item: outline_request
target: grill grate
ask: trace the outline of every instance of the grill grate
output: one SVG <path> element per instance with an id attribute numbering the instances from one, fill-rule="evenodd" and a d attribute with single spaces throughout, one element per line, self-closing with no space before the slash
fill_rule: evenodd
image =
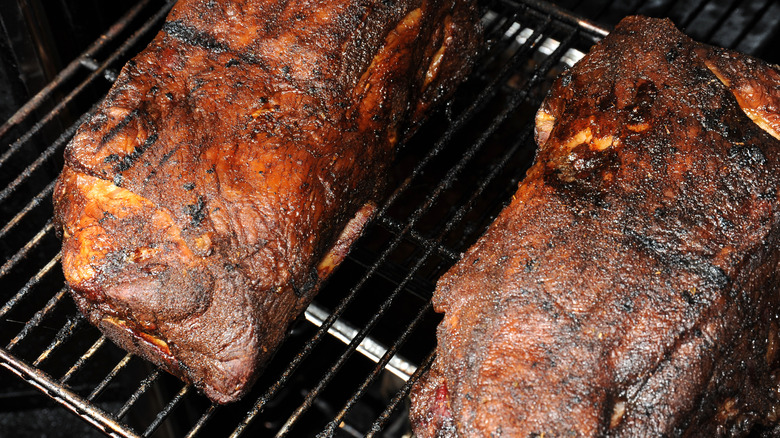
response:
<path id="1" fill-rule="evenodd" d="M 391 189 L 372 224 L 305 313 L 294 325 L 288 338 L 253 389 L 243 400 L 227 407 L 218 407 L 178 380 L 114 346 L 80 315 L 67 295 L 59 265 L 59 244 L 51 223 L 53 181 L 62 166 L 61 157 L 65 145 L 111 85 L 122 65 L 152 39 L 173 2 L 144 0 L 128 11 L 121 19 L 0 128 L 0 225 L 0 319 L 0 364 L 107 435 L 127 437 L 212 436 L 403 436 L 409 432 L 404 402 L 412 384 L 431 364 L 438 318 L 429 302 L 437 278 L 474 242 L 510 198 L 533 158 L 533 116 L 553 77 L 576 61 L 607 31 L 553 5 L 536 1 L 495 0 L 485 10 L 486 48 L 475 72 L 450 103 L 434 115 L 406 145 L 402 146 L 393 171 Z"/>
<path id="2" fill-rule="evenodd" d="M 658 17 L 668 17 L 679 27 L 696 40 L 719 46 L 726 47 L 757 56 L 774 63 L 780 62 L 780 55 L 775 48 L 776 36 L 780 29 L 780 3 L 773 0 L 691 0 L 687 1 L 669 0 L 554 0 L 554 2 L 582 17 L 586 17 L 607 27 L 614 26 L 623 16 L 637 14 Z"/>

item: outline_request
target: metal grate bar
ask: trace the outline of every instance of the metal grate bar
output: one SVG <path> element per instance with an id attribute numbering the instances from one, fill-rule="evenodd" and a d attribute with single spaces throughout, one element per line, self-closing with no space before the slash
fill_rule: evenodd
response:
<path id="1" fill-rule="evenodd" d="M 520 29 L 515 26 L 518 20 L 519 13 L 517 12 L 510 17 L 504 17 L 489 10 L 482 18 L 482 22 L 494 23 L 494 27 L 488 32 L 486 32 L 488 44 L 484 51 L 480 64 L 475 67 L 474 73 L 479 76 L 484 76 L 486 71 L 496 62 L 499 57 L 506 53 L 506 51 L 513 42 Z"/>
<path id="2" fill-rule="evenodd" d="M 399 284 L 405 273 L 405 268 L 392 261 L 386 261 L 374 275 L 376 277 L 387 281 L 395 285 Z M 430 292 L 433 288 L 433 284 L 425 279 L 415 278 L 411 283 L 407 284 L 406 291 L 411 294 L 425 300 L 430 298 Z M 351 261 L 365 269 L 370 268 L 371 263 L 366 262 L 376 258 L 376 252 L 361 251 L 361 248 L 356 248 L 353 255 L 347 256 Z"/>
<path id="3" fill-rule="evenodd" d="M 521 134 L 508 148 L 507 153 L 503 155 L 501 159 L 495 163 L 495 167 L 476 188 L 466 205 L 469 206 L 474 203 L 479 196 L 483 193 L 487 186 L 508 163 L 511 158 L 526 142 L 533 131 L 534 123 L 530 122 L 527 126 L 522 129 Z M 475 223 L 483 223 L 488 219 L 489 215 L 496 211 L 498 207 L 511 197 L 511 196 L 517 189 L 517 183 L 521 177 L 525 174 L 526 169 L 522 168 L 516 170 L 511 179 L 513 183 L 506 185 L 503 192 L 507 196 L 495 196 L 494 202 L 488 208 L 484 208 L 484 212 Z M 480 231 L 476 226 L 469 230 L 465 230 L 461 235 L 460 244 L 464 246 L 472 240 L 474 234 Z M 466 210 L 455 215 L 461 214 L 465 216 Z M 535 152 L 535 148 L 529 151 L 529 153 Z"/>
<path id="4" fill-rule="evenodd" d="M 423 319 L 423 318 L 432 308 L 432 304 L 429 300 L 418 312 L 413 320 L 380 359 L 372 371 L 363 381 L 359 387 L 341 409 L 326 426 L 320 436 L 332 436 L 345 416 L 349 411 L 367 391 L 369 387 L 391 362 L 392 358 L 406 341 L 408 337 L 417 327 Z M 405 376 L 403 380 L 408 381 L 414 373 Z M 417 367 L 415 367 L 413 372 L 417 372 Z"/>
<path id="5" fill-rule="evenodd" d="M 102 410 L 87 402 L 73 392 L 64 387 L 47 375 L 23 362 L 5 350 L 0 347 L 0 365 L 6 368 L 43 392 L 100 430 L 108 436 L 131 438 L 139 437 L 135 432 L 115 420 Z"/>
<path id="6" fill-rule="evenodd" d="M 730 14 L 726 21 L 733 19 L 739 14 L 742 15 L 750 15 L 750 19 L 742 25 L 739 34 L 730 41 L 725 41 L 720 39 L 714 30 L 709 38 L 715 45 L 726 46 L 734 48 L 738 47 L 752 30 L 756 29 L 760 21 L 767 13 L 769 9 L 773 4 L 772 0 L 766 0 L 761 6 L 754 11 L 750 11 L 750 3 L 743 8 L 741 7 L 734 13 Z"/>
<path id="7" fill-rule="evenodd" d="M 240 435 L 245 429 L 262 410 L 265 404 L 286 382 L 289 377 L 301 361 L 307 357 L 323 336 L 327 331 L 345 310 L 347 305 L 354 299 L 358 292 L 371 276 L 378 270 L 380 265 L 384 262 L 392 251 L 396 248 L 403 238 L 402 234 L 396 236 L 391 243 L 387 245 L 385 250 L 363 276 L 359 280 L 357 284 L 352 288 L 330 315 L 322 324 L 314 335 L 305 345 L 301 351 L 291 362 L 281 376 L 276 382 L 256 403 L 244 419 L 238 426 L 230 436 L 233 437 Z M 421 214 L 413 214 L 409 224 L 405 230 L 411 229 L 411 224 L 417 221 Z"/>
<path id="8" fill-rule="evenodd" d="M 142 381 L 136 390 L 119 410 L 115 414 L 116 418 L 123 418 L 143 394 L 152 386 L 162 373 L 159 368 L 154 368 L 150 374 Z"/>
<path id="9" fill-rule="evenodd" d="M 0 168 L 6 162 L 9 157 L 25 143 L 28 141 L 49 122 L 69 103 L 90 84 L 100 77 L 101 72 L 122 57 L 127 55 L 128 50 L 150 31 L 158 27 L 158 23 L 164 18 L 173 3 L 169 2 L 159 11 L 128 39 L 102 63 L 99 69 L 93 72 L 81 83 L 77 86 L 48 113 L 32 126 L 33 127 L 10 146 L 8 150 L 0 157 Z M 4 198 L 0 195 L 0 202 Z"/>
<path id="10" fill-rule="evenodd" d="M 738 44 L 734 45 L 736 50 L 745 52 L 750 50 L 754 50 L 767 44 L 767 38 L 771 35 L 777 33 L 780 23 L 776 18 L 780 15 L 780 2 L 774 1 L 767 1 L 767 7 L 757 16 L 757 20 L 753 25 L 749 32 L 742 36 Z"/>
<path id="11" fill-rule="evenodd" d="M 590 36 L 595 42 L 609 34 L 609 30 L 597 24 L 590 20 L 577 16 L 562 8 L 552 3 L 542 0 L 521 0 L 525 3 L 545 14 L 549 17 L 554 17 L 561 21 L 571 25 Z"/>
<path id="12" fill-rule="evenodd" d="M 681 21 L 679 25 L 683 28 L 687 28 L 699 15 L 704 8 L 711 0 L 702 0 L 698 2 L 694 8 L 687 13 Z"/>
<path id="13" fill-rule="evenodd" d="M 726 20 L 730 18 L 733 14 L 740 2 L 732 1 L 725 10 L 721 11 L 720 15 L 715 22 L 710 25 L 711 27 L 704 37 L 698 39 L 706 41 L 710 41 L 715 34 L 721 29 Z"/>
<path id="14" fill-rule="evenodd" d="M 0 193 L 0 203 L 4 201 L 26 180 L 40 167 L 48 160 L 73 136 L 80 125 L 87 120 L 91 112 L 84 114 L 68 129 L 64 132 L 48 147 L 43 151 L 33 163 L 28 166 L 10 183 Z M 4 162 L 0 160 L 0 168 Z"/>
<path id="15" fill-rule="evenodd" d="M 410 230 L 409 235 L 415 241 L 422 246 L 434 246 L 439 254 L 453 261 L 460 259 L 460 253 L 456 252 L 449 248 L 424 236 L 415 230 Z M 378 218 L 378 222 L 392 232 L 397 233 L 401 232 L 403 229 L 403 225 L 397 221 L 386 216 L 382 216 L 381 218 Z"/>
<path id="16" fill-rule="evenodd" d="M 32 249 L 36 247 L 44 236 L 53 230 L 52 220 L 50 218 L 40 231 L 30 240 L 1 267 L 0 268 L 0 278 L 4 277 L 17 263 L 27 256 Z"/>
<path id="17" fill-rule="evenodd" d="M 10 118 L 0 127 L 0 139 L 12 128 L 26 118 L 42 104 L 45 99 L 49 98 L 54 90 L 75 74 L 80 64 L 81 58 L 91 58 L 123 32 L 145 7 L 149 4 L 150 0 L 144 0 L 138 3 L 127 12 L 100 37 L 76 58 L 65 67 L 42 89 L 24 105 Z"/>
<path id="18" fill-rule="evenodd" d="M 411 387 L 419 380 L 423 373 L 427 372 L 430 368 L 436 355 L 434 349 L 426 358 L 418 368 L 414 375 L 402 386 L 388 404 L 385 409 L 375 421 L 366 435 L 366 438 L 370 438 L 381 432 L 384 425 L 390 417 L 398 408 L 405 399 L 411 390 Z"/>
<path id="19" fill-rule="evenodd" d="M 94 72 L 100 70 L 101 70 L 101 66 L 97 60 L 90 58 L 85 58 L 80 60 L 81 65 L 89 70 Z M 113 83 L 118 77 L 118 72 L 113 68 L 106 68 L 102 70 L 102 74 L 103 78 L 109 82 Z"/>
<path id="20" fill-rule="evenodd" d="M 27 321 L 22 330 L 7 344 L 6 349 L 9 350 L 13 349 L 17 344 L 29 335 L 30 331 L 36 327 L 54 308 L 62 299 L 66 295 L 67 288 L 63 287 L 60 291 L 55 294 L 46 304 L 42 309 L 35 313 L 31 319 Z"/>
<path id="21" fill-rule="evenodd" d="M 366 337 L 357 345 L 357 351 L 373 361 L 377 362 L 385 355 L 388 350 L 385 346 L 370 337 Z M 359 331 L 351 325 L 338 318 L 327 331 L 332 335 L 349 346 L 357 336 Z M 389 361 L 387 368 L 393 374 L 405 381 L 413 374 L 417 367 L 402 357 L 392 357 Z M 305 316 L 308 321 L 318 327 L 322 325 L 329 315 L 327 311 L 313 303 L 305 310 Z"/>
<path id="22" fill-rule="evenodd" d="M 434 146 L 417 164 L 407 179 L 394 190 L 377 213 L 377 217 L 385 216 L 388 209 L 408 188 L 415 177 L 419 176 L 430 161 L 441 152 L 445 145 L 451 142 L 455 133 L 459 131 L 481 111 L 496 94 L 509 76 L 513 73 L 516 66 L 531 49 L 535 48 L 541 39 L 542 34 L 550 25 L 549 19 L 537 28 L 534 33 L 506 64 L 498 75 L 485 87 L 483 91 L 461 115 L 458 119 L 454 120 L 448 129 L 439 139 Z"/>
<path id="23" fill-rule="evenodd" d="M 101 393 L 116 376 L 121 370 L 125 368 L 127 364 L 132 357 L 128 352 L 120 361 L 109 373 L 94 389 L 88 396 L 86 400 L 93 401 Z"/>
<path id="24" fill-rule="evenodd" d="M 507 165 L 509 160 L 513 157 L 524 144 L 533 130 L 533 123 L 522 129 L 522 134 L 510 145 L 500 159 L 493 164 L 489 173 L 482 178 L 481 182 L 472 192 L 468 201 L 456 211 L 452 219 L 445 224 L 442 236 L 450 231 L 457 221 L 461 220 L 472 207 L 473 203 L 479 198 L 487 187 Z M 516 183 L 508 185 L 505 190 L 506 196 L 495 196 L 495 203 L 489 207 L 484 209 L 484 215 L 474 223 L 483 223 L 488 215 L 496 211 L 496 207 L 503 203 L 516 188 Z M 471 230 L 463 230 L 458 247 L 466 247 L 473 235 L 481 230 L 474 226 Z M 444 248 L 437 240 L 427 239 L 420 246 L 427 247 Z M 525 168 L 520 168 L 513 174 L 512 181 L 517 181 L 525 172 Z M 389 276 L 380 274 L 384 278 L 398 285 L 399 281 Z M 430 294 L 424 295 L 417 292 L 411 292 L 426 300 L 431 298 Z M 451 263 L 460 259 L 460 255 L 451 258 Z M 402 231 L 399 224 L 398 232 Z M 384 223 L 384 218 L 379 219 Z"/>
<path id="25" fill-rule="evenodd" d="M 86 321 L 85 317 L 79 313 L 77 313 L 67 321 L 56 335 L 54 339 L 35 360 L 32 365 L 38 367 L 49 357 L 51 353 L 70 337 L 74 332 L 77 327 Z"/>
<path id="26" fill-rule="evenodd" d="M 67 383 L 73 376 L 106 342 L 106 338 L 103 334 L 88 350 L 88 351 L 79 357 L 79 358 L 63 376 L 59 381 L 63 385 Z"/>
<path id="27" fill-rule="evenodd" d="M 482 22 L 485 29 L 485 34 L 489 36 L 486 43 L 484 60 L 477 68 L 476 73 L 485 69 L 487 65 L 496 60 L 508 47 L 511 42 L 511 38 L 501 38 L 502 35 L 506 35 L 513 24 L 519 21 L 520 11 L 516 11 L 509 16 L 503 16 L 489 10 L 482 18 Z M 523 10 L 527 10 L 527 7 L 523 6 Z"/>
<path id="28" fill-rule="evenodd" d="M 450 220 L 445 224 L 442 236 L 451 231 L 452 227 L 465 216 L 468 211 L 472 209 L 475 202 L 484 192 L 487 187 L 507 165 L 509 161 L 527 141 L 528 137 L 532 131 L 532 127 L 527 127 L 522 130 L 522 134 L 510 145 L 500 159 L 492 165 L 489 173 L 483 177 L 479 184 L 473 189 L 468 200 L 458 209 Z M 466 246 L 473 234 L 481 231 L 475 227 L 468 232 L 463 231 L 461 241 L 461 246 Z M 477 223 L 483 222 L 486 216 L 495 211 L 496 204 L 490 208 L 486 208 L 483 217 Z M 497 196 L 495 202 L 500 203 L 509 196 Z M 515 184 L 510 184 L 507 189 L 513 192 L 516 188 Z M 518 169 L 516 174 L 525 174 L 525 169 Z M 514 181 L 517 177 L 516 175 L 512 180 Z"/>
<path id="29" fill-rule="evenodd" d="M 190 391 L 191 385 L 188 384 L 183 386 L 179 392 L 174 397 L 160 412 L 155 418 L 153 422 L 146 429 L 143 434 L 144 437 L 148 437 L 155 432 L 155 431 L 170 414 L 173 410 L 181 401 L 186 394 Z"/>
<path id="30" fill-rule="evenodd" d="M 17 305 L 17 303 L 24 299 L 31 290 L 33 286 L 40 282 L 44 275 L 48 273 L 60 260 L 60 255 L 59 253 L 53 258 L 31 279 L 10 299 L 5 304 L 0 310 L 0 317 L 4 316 Z"/>
<path id="31" fill-rule="evenodd" d="M 486 20 L 493 21 L 499 21 L 502 25 L 495 34 L 494 41 L 485 51 L 487 54 L 483 61 L 476 71 L 477 74 L 482 74 L 489 68 L 491 64 L 497 61 L 499 57 L 507 53 L 511 45 L 517 42 L 521 44 L 526 42 L 518 39 L 523 27 L 518 24 L 517 14 L 508 19 L 492 11 L 488 11 L 485 17 Z M 543 24 L 549 24 L 548 20 Z"/>
<path id="32" fill-rule="evenodd" d="M 505 121 L 527 97 L 531 89 L 536 86 L 561 58 L 563 54 L 568 48 L 577 33 L 573 31 L 565 41 L 556 48 L 555 52 L 542 63 L 522 89 L 518 90 L 510 96 L 509 103 L 492 121 L 489 127 L 484 130 L 469 150 L 464 154 L 459 162 L 450 169 L 438 187 L 432 192 L 424 206 L 430 205 L 433 201 L 454 179 L 456 174 L 460 172 L 466 164 Z M 482 182 L 481 187 L 472 196 L 472 201 L 477 196 L 500 169 L 496 167 Z M 509 150 L 512 154 L 520 145 L 519 141 Z M 452 219 L 445 227 L 444 232 L 447 232 L 453 223 Z M 503 166 L 511 155 L 505 153 Z M 414 223 L 410 221 L 408 228 Z"/>
<path id="33" fill-rule="evenodd" d="M 199 433 L 202 428 L 217 410 L 217 406 L 213 402 L 204 414 L 200 418 L 196 424 L 192 427 L 185 437 L 186 438 L 193 438 Z"/>
<path id="34" fill-rule="evenodd" d="M 52 181 L 21 210 L 0 230 L 0 242 L 4 239 L 7 233 L 21 221 L 31 210 L 40 205 L 42 201 L 51 199 L 50 198 L 56 181 Z"/>

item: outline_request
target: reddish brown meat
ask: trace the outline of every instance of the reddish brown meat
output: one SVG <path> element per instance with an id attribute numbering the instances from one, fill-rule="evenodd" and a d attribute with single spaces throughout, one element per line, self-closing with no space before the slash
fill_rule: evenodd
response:
<path id="1" fill-rule="evenodd" d="M 395 2 L 343 0 L 182 0 L 175 6 L 159 34 L 144 51 L 127 64 L 103 103 L 66 148 L 66 163 L 54 193 L 56 221 L 63 235 L 63 269 L 79 308 L 115 342 L 195 384 L 216 402 L 229 402 L 241 396 L 284 337 L 288 326 L 311 300 L 321 281 L 337 266 L 371 214 L 396 143 L 407 135 L 434 103 L 449 94 L 466 73 L 478 43 L 478 19 L 474 6 L 464 0 L 407 0 Z"/>
<path id="2" fill-rule="evenodd" d="M 537 116 L 538 157 L 510 204 L 460 262 L 440 280 L 434 299 L 435 309 L 446 314 L 438 330 L 438 349 L 432 369 L 412 390 L 412 419 L 418 437 L 663 436 L 740 436 L 755 427 L 771 432 L 778 419 L 778 373 L 780 294 L 780 78 L 778 68 L 740 54 L 695 43 L 677 31 L 669 21 L 630 16 L 575 66 L 557 79 Z"/>

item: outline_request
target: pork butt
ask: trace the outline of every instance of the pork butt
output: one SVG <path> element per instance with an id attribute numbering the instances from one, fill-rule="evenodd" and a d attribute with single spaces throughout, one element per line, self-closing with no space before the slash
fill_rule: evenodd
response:
<path id="1" fill-rule="evenodd" d="M 411 415 L 417 437 L 664 436 L 741 436 L 752 430 L 769 434 L 778 433 L 778 324 L 780 289 L 780 69 L 749 56 L 696 43 L 677 30 L 670 21 L 630 16 L 553 84 L 536 117 L 537 157 L 513 198 L 477 243 L 439 280 L 433 300 L 436 311 L 445 313 L 437 332 L 438 344 L 432 368 L 413 388 Z"/>
<path id="2" fill-rule="evenodd" d="M 144 51 L 127 63 L 103 102 L 66 147 L 65 165 L 54 192 L 55 220 L 63 240 L 62 266 L 78 308 L 113 341 L 193 384 L 216 402 L 227 403 L 243 395 L 284 338 L 289 324 L 307 307 L 321 283 L 341 261 L 371 215 L 398 143 L 411 133 L 435 103 L 447 97 L 467 73 L 480 43 L 478 17 L 474 5 L 464 0 L 357 1 L 353 0 L 181 0 L 175 5 L 158 34 Z"/>

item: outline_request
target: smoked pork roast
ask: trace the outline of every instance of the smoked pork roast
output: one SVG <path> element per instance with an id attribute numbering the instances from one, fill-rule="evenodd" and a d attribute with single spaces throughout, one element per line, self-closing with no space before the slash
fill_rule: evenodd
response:
<path id="1" fill-rule="evenodd" d="M 434 298 L 435 310 L 445 313 L 438 330 L 438 346 L 431 370 L 413 387 L 411 416 L 417 437 L 736 436 L 752 432 L 777 437 L 780 414 L 780 247 L 780 68 L 741 54 L 696 43 L 677 30 L 669 20 L 628 17 L 581 61 L 557 79 L 536 116 L 537 158 L 515 195 L 484 235 L 438 283 Z"/>
<path id="2" fill-rule="evenodd" d="M 288 325 L 307 307 L 323 279 L 339 264 L 371 215 L 398 142 L 407 137 L 433 104 L 449 95 L 467 73 L 480 41 L 477 9 L 467 0 L 181 0 L 175 5 L 158 35 L 143 52 L 127 63 L 103 102 L 66 147 L 64 168 L 54 191 L 55 219 L 63 240 L 62 261 L 65 276 L 79 309 L 113 341 L 193 384 L 216 402 L 230 402 L 244 394 L 287 333 Z"/>

